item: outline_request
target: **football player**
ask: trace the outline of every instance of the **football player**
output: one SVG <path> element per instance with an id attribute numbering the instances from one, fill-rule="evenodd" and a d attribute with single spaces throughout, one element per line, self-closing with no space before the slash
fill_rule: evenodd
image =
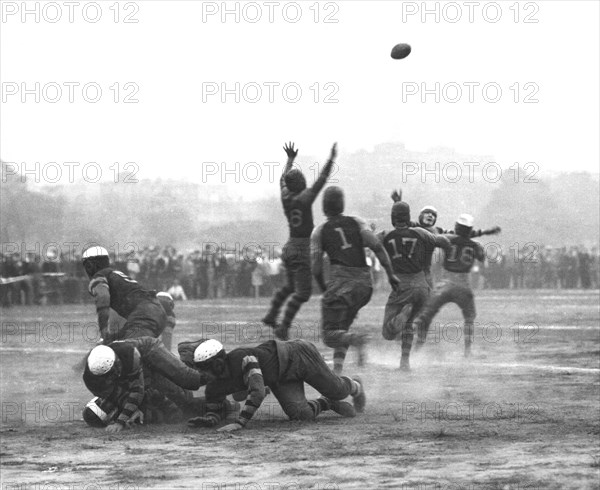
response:
<path id="1" fill-rule="evenodd" d="M 354 417 L 357 412 L 364 412 L 366 400 L 363 386 L 359 378 L 339 377 L 329 368 L 314 345 L 301 339 L 284 342 L 277 340 L 268 341 L 252 348 L 238 348 L 227 353 L 221 343 L 212 339 L 199 345 L 195 350 L 194 359 L 196 368 L 209 379 L 205 392 L 206 402 L 219 407 L 227 395 L 243 391 L 247 392 L 246 401 L 236 421 L 218 429 L 227 432 L 240 430 L 245 427 L 265 398 L 265 386 L 270 387 L 272 393 L 277 399 L 286 415 L 293 420 L 313 420 L 323 411 L 332 410 L 345 417 Z M 189 426 L 215 426 L 222 420 L 218 412 L 209 412 L 204 416 L 193 418 L 188 421 Z M 304 388 L 305 382 L 324 395 L 316 400 L 306 400 Z M 353 396 L 353 405 L 342 400 L 349 396 Z"/>
<path id="2" fill-rule="evenodd" d="M 325 190 L 323 198 L 323 211 L 328 220 L 314 229 L 311 238 L 311 250 L 313 275 L 324 294 L 322 298 L 322 326 L 324 344 L 334 349 L 333 369 L 336 374 L 341 374 L 349 345 L 357 347 L 359 355 L 359 365 L 364 364 L 364 348 L 366 341 L 366 333 L 349 333 L 349 329 L 361 308 L 369 302 L 373 291 L 371 272 L 365 258 L 365 247 L 370 248 L 375 253 L 386 273 L 393 290 L 401 283 L 394 275 L 388 255 L 367 224 L 363 219 L 344 215 L 344 195 L 342 189 L 336 186 L 331 186 Z M 328 284 L 325 284 L 323 273 L 323 256 L 325 252 L 329 258 L 330 267 Z"/>
<path id="3" fill-rule="evenodd" d="M 427 205 L 421 209 L 417 222 L 411 222 L 410 226 L 414 227 L 418 226 L 424 228 L 434 234 L 454 234 L 454 230 L 446 230 L 436 225 L 438 214 L 437 209 L 431 205 Z M 494 235 L 501 232 L 501 228 L 498 225 L 488 229 L 479 229 L 471 231 L 471 238 L 480 237 L 486 235 Z M 425 275 L 430 288 L 433 289 L 433 282 L 431 274 L 431 265 L 433 256 L 433 252 L 426 257 Z M 402 201 L 402 193 L 401 189 L 392 191 L 391 197 L 394 202 Z"/>
<path id="4" fill-rule="evenodd" d="M 97 398 L 91 401 L 84 410 L 83 416 L 88 425 L 100 426 L 105 425 L 108 432 L 118 432 L 138 421 L 143 421 L 143 406 L 143 401 L 163 410 L 164 415 L 181 416 L 180 410 L 194 411 L 194 399 L 191 390 L 196 390 L 208 381 L 199 372 L 190 368 L 167 350 L 159 339 L 148 337 L 139 337 L 96 346 L 89 354 L 83 375 L 84 384 Z"/>
<path id="5" fill-rule="evenodd" d="M 449 241 L 443 235 L 435 235 L 420 227 L 410 227 L 410 208 L 408 204 L 402 201 L 397 201 L 392 205 L 391 220 L 394 228 L 390 233 L 382 232 L 379 236 L 390 258 L 394 272 L 400 281 L 400 286 L 391 292 L 385 307 L 384 319 L 382 333 L 385 340 L 396 340 L 399 336 L 401 340 L 401 354 L 400 369 L 404 371 L 410 371 L 409 359 L 413 338 L 413 320 L 425 303 L 429 294 L 429 286 L 424 273 L 427 263 L 427 257 L 431 256 L 435 247 L 449 248 Z"/>
<path id="6" fill-rule="evenodd" d="M 465 356 L 470 356 L 474 330 L 474 320 L 476 316 L 474 297 L 469 281 L 469 274 L 476 260 L 483 262 L 485 257 L 484 249 L 480 244 L 472 240 L 473 216 L 462 213 L 456 221 L 453 235 L 446 235 L 451 245 L 446 251 L 443 266 L 443 280 L 437 284 L 434 291 L 415 320 L 414 325 L 417 331 L 417 338 L 416 349 L 421 348 L 425 342 L 430 324 L 437 312 L 447 303 L 451 302 L 456 304 L 461 308 L 464 319 L 464 334 Z"/>
<path id="7" fill-rule="evenodd" d="M 162 333 L 166 325 L 167 315 L 156 296 L 156 292 L 143 289 L 140 284 L 123 273 L 110 267 L 109 255 L 105 247 L 93 246 L 84 251 L 82 258 L 84 268 L 90 280 L 88 291 L 95 299 L 99 328 L 103 343 L 107 344 L 114 340 L 146 336 L 157 337 Z M 126 319 L 126 323 L 115 332 L 110 332 L 109 325 L 109 309 L 113 309 L 117 314 Z"/>
<path id="8" fill-rule="evenodd" d="M 312 211 L 312 205 L 331 172 L 337 155 L 337 144 L 333 145 L 329 158 L 318 178 L 312 187 L 307 188 L 305 177 L 299 169 L 291 168 L 298 153 L 292 142 L 283 146 L 288 158 L 280 182 L 282 203 L 289 227 L 289 238 L 283 249 L 282 258 L 286 271 L 286 284 L 274 294 L 269 311 L 263 319 L 263 323 L 275 329 L 275 336 L 287 341 L 289 328 L 295 316 L 303 303 L 308 301 L 311 295 L 312 281 L 310 258 L 310 237 L 314 227 Z M 282 322 L 278 326 L 277 318 L 282 305 L 291 294 L 286 306 Z"/>

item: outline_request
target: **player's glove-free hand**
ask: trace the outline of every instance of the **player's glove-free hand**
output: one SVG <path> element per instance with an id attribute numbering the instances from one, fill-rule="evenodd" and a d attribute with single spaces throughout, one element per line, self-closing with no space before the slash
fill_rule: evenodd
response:
<path id="1" fill-rule="evenodd" d="M 125 425 L 124 425 L 120 423 L 115 423 L 108 425 L 105 430 L 109 433 L 116 433 L 120 432 L 125 429 Z"/>
<path id="2" fill-rule="evenodd" d="M 237 423 L 233 423 L 222 427 L 217 430 L 217 432 L 230 432 L 237 431 L 243 428 L 242 424 Z"/>
<path id="3" fill-rule="evenodd" d="M 395 189 L 394 189 L 391 195 L 391 197 L 394 202 L 398 202 L 402 200 L 402 189 L 397 190 Z"/>
<path id="4" fill-rule="evenodd" d="M 205 417 L 199 416 L 188 419 L 187 424 L 190 427 L 212 427 L 218 424 L 218 420 L 213 417 Z"/>
<path id="5" fill-rule="evenodd" d="M 139 424 L 143 424 L 144 422 L 144 413 L 140 410 L 138 408 L 127 422 L 127 427 L 131 427 L 135 424 L 136 420 Z"/>

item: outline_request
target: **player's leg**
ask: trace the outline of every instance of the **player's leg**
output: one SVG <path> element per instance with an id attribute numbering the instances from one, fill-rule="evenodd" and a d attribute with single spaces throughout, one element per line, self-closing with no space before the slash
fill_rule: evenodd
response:
<path id="1" fill-rule="evenodd" d="M 413 321 L 413 327 L 417 332 L 418 338 L 417 345 L 421 346 L 425 343 L 430 324 L 437 313 L 446 303 L 454 301 L 451 285 L 443 283 L 445 284 L 438 285 L 429 297 L 421 310 Z"/>
<path id="2" fill-rule="evenodd" d="M 293 271 L 294 291 L 287 303 L 285 307 L 284 316 L 278 329 L 280 338 L 287 341 L 288 335 L 288 331 L 292 322 L 303 303 L 307 302 L 310 298 L 312 291 L 312 277 L 309 254 L 307 253 L 298 257 L 292 267 Z"/>
<path id="3" fill-rule="evenodd" d="M 457 293 L 457 297 L 456 302 L 462 311 L 464 319 L 464 335 L 465 357 L 469 357 L 471 353 L 471 348 L 474 336 L 474 321 L 476 317 L 476 312 L 473 291 L 469 288 L 461 288 Z"/>
<path id="4" fill-rule="evenodd" d="M 140 303 L 128 317 L 126 322 L 117 335 L 117 339 L 129 339 L 147 336 L 154 337 L 158 337 L 163 331 L 167 323 L 167 316 L 159 302 L 155 300 Z"/>
<path id="5" fill-rule="evenodd" d="M 283 304 L 286 300 L 294 291 L 294 274 L 289 263 L 285 261 L 286 277 L 286 282 L 281 288 L 276 291 L 272 299 L 270 308 L 266 315 L 262 320 L 264 324 L 274 328 L 276 327 L 278 314 Z"/>
<path id="6" fill-rule="evenodd" d="M 347 331 L 344 327 L 345 323 L 344 321 L 348 311 L 348 307 L 343 301 L 339 300 L 336 302 L 331 302 L 328 304 L 322 303 L 322 319 L 323 341 L 326 346 L 333 348 L 333 370 L 337 375 L 342 372 L 345 359 L 350 344 Z"/>

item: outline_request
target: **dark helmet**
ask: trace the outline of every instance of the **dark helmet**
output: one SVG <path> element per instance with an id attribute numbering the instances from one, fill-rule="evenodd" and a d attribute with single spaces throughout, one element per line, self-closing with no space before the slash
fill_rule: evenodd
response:
<path id="1" fill-rule="evenodd" d="M 306 188 L 306 180 L 303 174 L 300 170 L 293 168 L 285 175 L 284 180 L 286 185 L 291 192 L 296 193 L 300 192 Z"/>
<path id="2" fill-rule="evenodd" d="M 344 209 L 344 195 L 343 191 L 340 187 L 336 186 L 330 186 L 324 191 L 323 202 L 323 211 L 326 216 L 331 217 L 343 213 Z"/>
<path id="3" fill-rule="evenodd" d="M 92 246 L 84 251 L 82 258 L 84 268 L 87 274 L 90 278 L 99 271 L 110 266 L 110 261 L 108 252 L 105 248 L 98 246 Z"/>
<path id="4" fill-rule="evenodd" d="M 391 217 L 392 225 L 396 226 L 401 223 L 406 223 L 407 225 L 410 221 L 410 207 L 407 203 L 402 201 L 398 201 L 393 204 L 391 213 Z"/>
<path id="5" fill-rule="evenodd" d="M 82 413 L 83 419 L 89 426 L 99 428 L 106 427 L 114 416 L 116 411 L 116 408 L 107 413 L 107 403 L 102 398 L 94 397 L 91 401 L 87 403 Z"/>

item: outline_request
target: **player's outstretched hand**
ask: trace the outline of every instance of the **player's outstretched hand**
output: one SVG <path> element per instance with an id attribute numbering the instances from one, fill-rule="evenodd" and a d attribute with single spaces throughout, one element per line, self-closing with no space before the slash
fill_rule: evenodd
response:
<path id="1" fill-rule="evenodd" d="M 137 409 L 127 422 L 127 425 L 131 427 L 135 422 L 139 422 L 139 424 L 143 424 L 144 422 L 144 414 L 141 410 Z"/>
<path id="2" fill-rule="evenodd" d="M 108 425 L 105 430 L 109 433 L 117 433 L 122 431 L 125 427 L 123 424 L 119 423 L 113 423 L 109 425 Z"/>
<path id="3" fill-rule="evenodd" d="M 332 147 L 329 160 L 331 161 L 335 161 L 337 157 L 338 153 L 337 148 L 337 142 L 335 142 Z"/>
<path id="4" fill-rule="evenodd" d="M 490 233 L 491 234 L 499 234 L 501 231 L 501 227 L 499 226 L 495 226 L 491 228 Z"/>
<path id="5" fill-rule="evenodd" d="M 243 428 L 243 426 L 238 423 L 232 423 L 217 429 L 217 432 L 230 432 L 237 431 Z"/>
<path id="6" fill-rule="evenodd" d="M 286 153 L 288 157 L 288 158 L 295 159 L 298 153 L 298 149 L 294 148 L 294 142 L 290 142 L 285 144 L 283 148 Z"/>
<path id="7" fill-rule="evenodd" d="M 217 425 L 218 421 L 211 417 L 205 417 L 199 416 L 188 419 L 187 424 L 190 427 L 212 427 Z"/>
<path id="8" fill-rule="evenodd" d="M 397 189 L 399 190 L 394 189 L 391 195 L 391 197 L 394 202 L 398 202 L 402 200 L 402 189 Z"/>
<path id="9" fill-rule="evenodd" d="M 401 283 L 399 278 L 395 275 L 391 275 L 388 279 L 391 286 L 393 290 L 397 290 Z"/>

